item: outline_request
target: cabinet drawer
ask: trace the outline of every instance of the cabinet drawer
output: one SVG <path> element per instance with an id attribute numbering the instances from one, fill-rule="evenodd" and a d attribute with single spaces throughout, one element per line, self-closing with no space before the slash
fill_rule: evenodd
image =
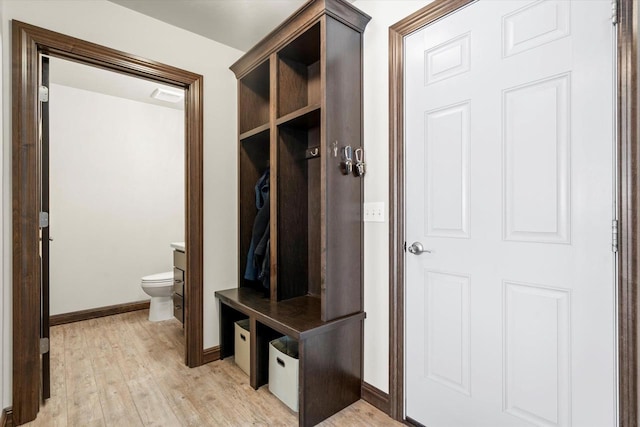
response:
<path id="1" fill-rule="evenodd" d="M 178 268 L 184 271 L 186 271 L 186 256 L 185 252 L 177 251 L 179 250 L 174 250 L 174 267 Z"/>
<path id="2" fill-rule="evenodd" d="M 183 298 L 182 296 L 177 294 L 173 294 L 174 317 L 182 323 L 184 323 L 184 309 Z"/>
<path id="3" fill-rule="evenodd" d="M 174 273 L 173 292 L 179 295 L 183 296 L 184 294 L 184 271 L 183 271 L 178 268 L 174 268 Z"/>

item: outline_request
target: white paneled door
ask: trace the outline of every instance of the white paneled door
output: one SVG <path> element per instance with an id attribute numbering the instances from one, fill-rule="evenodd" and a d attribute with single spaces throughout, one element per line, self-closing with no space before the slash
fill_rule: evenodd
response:
<path id="1" fill-rule="evenodd" d="M 557 426 L 600 427 L 616 425 L 616 356 L 614 256 L 612 249 L 614 134 L 614 35 L 610 1 L 502 1 L 480 0 L 405 38 L 405 66 L 406 226 L 407 246 L 417 243 L 406 256 L 406 338 L 405 351 L 406 416 L 427 426 Z"/>

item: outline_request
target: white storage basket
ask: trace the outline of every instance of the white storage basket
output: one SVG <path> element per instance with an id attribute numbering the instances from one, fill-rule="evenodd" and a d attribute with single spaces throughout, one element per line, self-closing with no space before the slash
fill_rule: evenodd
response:
<path id="1" fill-rule="evenodd" d="M 249 319 L 246 319 L 235 322 L 234 355 L 235 363 L 248 375 L 250 375 L 250 332 Z"/>
<path id="2" fill-rule="evenodd" d="M 294 411 L 298 413 L 298 383 L 299 375 L 298 342 L 286 336 L 277 339 L 270 342 L 269 349 L 269 391 L 277 397 L 290 408 Z"/>

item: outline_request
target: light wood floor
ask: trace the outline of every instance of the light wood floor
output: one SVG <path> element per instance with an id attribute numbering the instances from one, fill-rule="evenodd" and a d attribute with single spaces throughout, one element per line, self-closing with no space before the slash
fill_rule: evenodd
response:
<path id="1" fill-rule="evenodd" d="M 71 427 L 104 426 L 290 426 L 297 425 L 297 416 L 268 391 L 267 385 L 256 391 L 249 386 L 248 378 L 234 363 L 232 358 L 214 362 L 194 369 L 187 368 L 183 362 L 184 341 L 181 324 L 175 320 L 154 323 L 147 320 L 148 310 L 129 313 L 58 326 L 51 328 L 51 396 L 31 426 L 67 426 Z M 321 426 L 377 426 L 400 425 L 372 406 L 361 400 L 323 422 Z"/>

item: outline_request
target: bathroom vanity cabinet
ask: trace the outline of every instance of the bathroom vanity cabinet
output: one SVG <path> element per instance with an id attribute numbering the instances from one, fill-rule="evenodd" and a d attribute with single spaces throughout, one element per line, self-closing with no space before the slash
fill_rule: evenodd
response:
<path id="1" fill-rule="evenodd" d="M 215 293 L 220 303 L 221 358 L 233 356 L 233 322 L 242 319 L 250 319 L 250 383 L 256 389 L 268 382 L 268 342 L 285 334 L 299 342 L 299 425 L 314 425 L 359 399 L 361 392 L 363 324 L 363 279 L 362 268 L 363 246 L 362 216 L 363 178 L 344 173 L 341 163 L 347 145 L 353 150 L 362 146 L 362 33 L 371 18 L 343 0 L 311 0 L 230 67 L 238 79 L 239 237 L 238 245 L 239 287 Z M 262 283 L 246 280 L 244 276 L 256 212 L 255 184 L 269 167 L 270 233 L 269 291 L 265 291 Z"/>
<path id="2" fill-rule="evenodd" d="M 174 269 L 173 301 L 174 307 L 174 317 L 184 325 L 184 305 L 185 297 L 184 299 L 185 282 L 186 260 L 186 253 L 175 248 L 173 255 L 174 263 L 173 261 Z"/>

